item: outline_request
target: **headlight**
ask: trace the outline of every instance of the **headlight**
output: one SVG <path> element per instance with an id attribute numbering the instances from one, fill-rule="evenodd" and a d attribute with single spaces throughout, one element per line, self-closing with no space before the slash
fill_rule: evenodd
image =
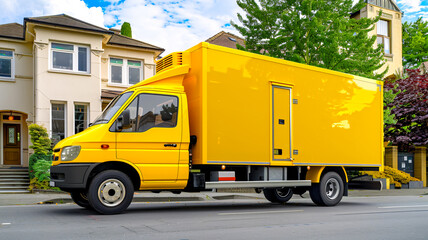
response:
<path id="1" fill-rule="evenodd" d="M 80 146 L 67 146 L 69 147 L 64 147 L 64 148 L 61 153 L 61 160 L 64 161 L 71 161 L 75 159 L 79 155 L 81 148 Z"/>

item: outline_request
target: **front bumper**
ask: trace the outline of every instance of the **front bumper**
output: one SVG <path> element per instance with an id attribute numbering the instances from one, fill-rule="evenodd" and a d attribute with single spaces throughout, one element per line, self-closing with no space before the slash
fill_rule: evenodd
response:
<path id="1" fill-rule="evenodd" d="M 50 170 L 51 180 L 50 185 L 64 190 L 69 189 L 86 189 L 88 179 L 90 174 L 93 169 L 97 164 L 93 163 L 87 164 L 62 164 L 54 166 L 51 166 Z"/>

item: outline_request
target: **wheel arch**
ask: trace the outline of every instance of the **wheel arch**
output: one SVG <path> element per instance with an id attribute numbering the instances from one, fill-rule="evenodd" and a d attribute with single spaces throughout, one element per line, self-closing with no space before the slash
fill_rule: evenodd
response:
<path id="1" fill-rule="evenodd" d="M 88 188 L 93 178 L 99 173 L 106 170 L 117 170 L 122 172 L 127 175 L 128 175 L 132 182 L 135 190 L 137 190 L 140 188 L 142 177 L 140 172 L 133 166 L 127 163 L 119 161 L 108 161 L 110 162 L 106 162 L 98 164 L 90 173 L 86 184 L 86 188 Z"/>

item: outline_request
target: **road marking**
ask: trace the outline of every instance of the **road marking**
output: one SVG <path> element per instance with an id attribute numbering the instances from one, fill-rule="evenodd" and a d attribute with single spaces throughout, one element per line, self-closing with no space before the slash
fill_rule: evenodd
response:
<path id="1" fill-rule="evenodd" d="M 1 223 L 2 226 L 9 225 L 11 225 L 11 223 Z"/>
<path id="2" fill-rule="evenodd" d="M 408 205 L 404 206 L 394 206 L 378 207 L 379 208 L 386 209 L 401 208 L 408 208 L 423 207 L 428 207 L 428 205 Z"/>
<path id="3" fill-rule="evenodd" d="M 218 213 L 218 215 L 239 215 L 256 214 L 262 214 L 279 213 L 289 213 L 302 212 L 305 210 L 287 210 L 283 211 L 266 211 L 248 212 L 241 212 L 223 213 Z"/>

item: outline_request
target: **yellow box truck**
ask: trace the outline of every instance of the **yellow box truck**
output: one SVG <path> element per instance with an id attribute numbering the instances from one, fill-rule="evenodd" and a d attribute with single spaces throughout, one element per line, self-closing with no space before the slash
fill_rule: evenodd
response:
<path id="1" fill-rule="evenodd" d="M 103 214 L 113 214 L 123 212 L 132 201 L 134 191 L 200 191 L 224 188 L 252 188 L 263 190 L 265 197 L 272 202 L 287 202 L 293 194 L 301 194 L 309 190 L 311 198 L 315 204 L 330 206 L 337 205 L 348 190 L 347 170 L 378 170 L 383 168 L 383 104 L 382 82 L 306 65 L 204 43 L 200 43 L 186 51 L 170 54 L 157 62 L 156 75 L 129 88 L 110 102 L 102 114 L 84 131 L 63 140 L 55 146 L 51 174 L 51 185 L 71 193 L 72 198 L 78 205 L 93 209 Z"/>

